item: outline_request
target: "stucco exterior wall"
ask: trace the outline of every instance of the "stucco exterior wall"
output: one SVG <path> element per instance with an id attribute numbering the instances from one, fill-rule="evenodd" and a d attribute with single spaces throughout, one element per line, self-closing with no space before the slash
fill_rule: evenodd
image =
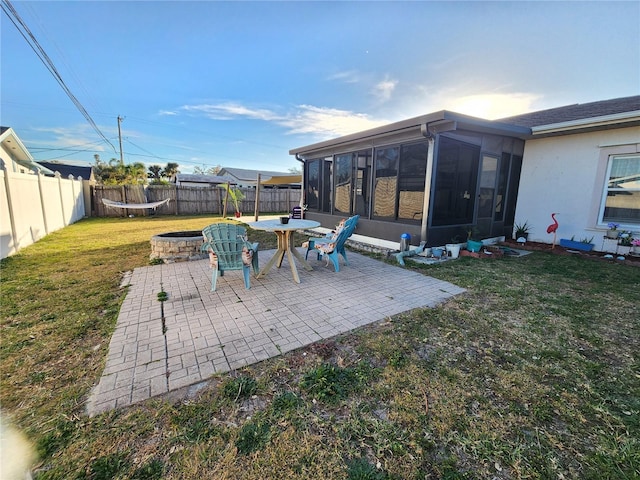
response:
<path id="1" fill-rule="evenodd" d="M 529 240 L 549 243 L 553 242 L 553 235 L 546 233 L 547 226 L 552 223 L 551 213 L 556 212 L 559 225 L 557 240 L 574 236 L 576 240 L 594 237 L 595 250 L 601 250 L 606 226 L 597 222 L 604 190 L 608 159 L 610 155 L 636 153 L 640 152 L 640 127 L 628 128 L 526 140 L 516 213 L 516 224 L 528 221 L 532 228 Z M 640 225 L 632 231 L 640 233 Z"/>

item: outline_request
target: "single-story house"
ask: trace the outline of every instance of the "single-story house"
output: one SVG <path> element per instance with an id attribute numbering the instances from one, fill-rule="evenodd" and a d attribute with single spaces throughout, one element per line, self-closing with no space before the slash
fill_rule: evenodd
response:
<path id="1" fill-rule="evenodd" d="M 228 183 L 232 185 L 236 185 L 235 179 L 228 176 L 201 174 L 187 174 L 179 173 L 175 175 L 174 180 L 177 186 L 204 187 L 202 188 L 214 187 Z"/>
<path id="2" fill-rule="evenodd" d="M 30 153 L 17 135 L 11 127 L 6 127 L 2 126 L 0 129 L 0 168 L 4 169 L 10 172 L 16 173 L 35 174 L 39 171 L 45 174 L 53 174 L 54 172 L 36 163 Z"/>
<path id="3" fill-rule="evenodd" d="M 223 167 L 217 174 L 232 178 L 235 183 L 240 187 L 256 187 L 258 175 L 260 173 L 260 182 L 261 186 L 270 188 L 274 187 L 300 189 L 302 185 L 302 176 L 299 174 L 293 174 L 285 172 L 281 172 Z"/>
<path id="4" fill-rule="evenodd" d="M 303 163 L 303 202 L 307 207 L 306 216 L 330 228 L 347 215 L 360 214 L 357 233 L 398 242 L 402 233 L 410 233 L 414 246 L 424 240 L 429 247 L 466 239 L 469 231 L 481 238 L 512 236 L 514 224 L 526 222 L 533 226 L 530 239 L 552 243 L 545 227 L 552 223 L 550 213 L 559 213 L 559 237 L 594 237 L 594 244 L 603 238 L 608 223 L 615 221 L 624 229 L 640 232 L 640 95 L 585 104 L 573 105 L 492 121 L 448 111 L 441 111 L 294 149 L 289 152 Z"/>
<path id="5" fill-rule="evenodd" d="M 80 178 L 93 182 L 95 181 L 95 176 L 92 165 L 84 166 L 71 164 L 67 164 L 55 161 L 51 162 L 39 161 L 38 164 L 54 172 L 59 172 L 63 178 L 68 178 L 70 174 L 76 179 Z"/>

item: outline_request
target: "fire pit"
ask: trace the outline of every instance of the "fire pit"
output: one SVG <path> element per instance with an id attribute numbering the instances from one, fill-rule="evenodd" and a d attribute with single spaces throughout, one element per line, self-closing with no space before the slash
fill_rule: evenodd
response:
<path id="1" fill-rule="evenodd" d="M 151 238 L 151 251 L 150 260 L 160 259 L 167 263 L 204 259 L 208 255 L 201 253 L 200 249 L 204 242 L 201 231 L 183 231 L 179 232 L 169 232 L 156 235 Z"/>

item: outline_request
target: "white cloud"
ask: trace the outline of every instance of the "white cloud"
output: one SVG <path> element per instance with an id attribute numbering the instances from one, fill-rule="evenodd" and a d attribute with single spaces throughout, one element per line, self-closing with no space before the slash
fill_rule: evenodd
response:
<path id="1" fill-rule="evenodd" d="M 327 80 L 334 81 L 338 81 L 346 83 L 358 83 L 361 79 L 361 74 L 354 70 L 350 70 L 348 71 L 339 72 L 329 76 Z"/>
<path id="2" fill-rule="evenodd" d="M 91 150 L 100 151 L 110 150 L 109 146 L 104 143 L 104 140 L 97 136 L 96 132 L 88 124 L 79 124 L 74 126 L 66 127 L 35 128 L 34 131 L 50 135 L 47 137 L 42 137 L 36 140 L 30 140 L 29 143 L 34 146 L 37 145 L 45 145 L 51 147 L 58 147 L 62 149 L 87 147 Z M 100 129 L 109 139 L 116 131 L 107 127 L 101 126 Z"/>
<path id="3" fill-rule="evenodd" d="M 381 101 L 384 102 L 388 101 L 391 97 L 395 89 L 398 84 L 398 80 L 390 80 L 388 78 L 376 84 L 373 89 L 373 93 L 376 98 Z"/>
<path id="4" fill-rule="evenodd" d="M 278 123 L 288 128 L 290 134 L 313 134 L 321 136 L 340 136 L 376 127 L 389 122 L 386 120 L 375 120 L 366 115 L 344 110 L 306 105 L 299 105 L 298 111 L 286 118 L 279 121 Z"/>
<path id="5" fill-rule="evenodd" d="M 278 119 L 278 115 L 271 111 L 266 109 L 253 109 L 237 103 L 227 102 L 228 103 L 214 104 L 190 105 L 181 106 L 182 111 L 201 113 L 207 117 L 214 120 L 230 120 L 239 117 L 269 121 Z"/>
<path id="6" fill-rule="evenodd" d="M 158 115 L 163 116 L 174 116 L 178 115 L 178 112 L 174 111 L 166 110 L 162 110 L 158 112 Z"/>
<path id="7" fill-rule="evenodd" d="M 252 119 L 275 123 L 286 128 L 288 134 L 312 134 L 320 136 L 330 136 L 343 135 L 375 127 L 387 123 L 387 121 L 373 119 L 367 115 L 346 110 L 308 105 L 298 105 L 292 111 L 280 114 L 268 109 L 257 109 L 233 102 L 217 104 L 184 105 L 181 110 L 197 114 L 201 114 L 212 120 Z"/>

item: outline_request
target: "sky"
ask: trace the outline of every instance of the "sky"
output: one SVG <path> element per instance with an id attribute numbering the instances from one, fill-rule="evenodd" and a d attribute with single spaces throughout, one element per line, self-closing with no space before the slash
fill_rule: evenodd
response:
<path id="1" fill-rule="evenodd" d="M 182 174 L 217 166 L 287 172 L 301 166 L 288 150 L 396 121 L 443 110 L 492 119 L 549 108 L 640 94 L 640 1 L 467 2 L 459 1 L 330 1 L 262 1 L 2 1 L 0 48 L 1 59 L 0 124 L 13 128 L 36 160 L 92 164 L 97 153 L 102 161 L 120 158 L 120 137 L 124 161 L 162 165 L 176 161 Z M 88 121 L 5 13 L 12 6 L 52 63 L 64 85 L 88 115 Z M 117 117 L 122 118 L 119 138 Z"/>

